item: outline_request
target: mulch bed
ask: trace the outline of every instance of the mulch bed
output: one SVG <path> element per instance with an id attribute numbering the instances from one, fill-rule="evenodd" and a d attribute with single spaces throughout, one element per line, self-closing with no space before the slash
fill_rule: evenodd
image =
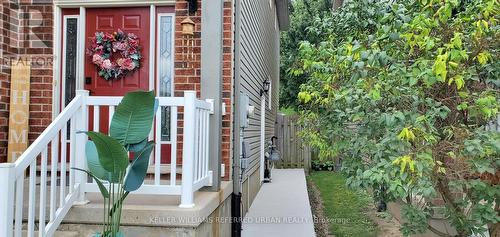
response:
<path id="1" fill-rule="evenodd" d="M 329 227 L 327 219 L 324 214 L 324 207 L 322 199 L 320 195 L 320 191 L 319 190 L 314 183 L 307 179 L 308 192 L 309 200 L 312 212 L 313 217 L 315 221 L 314 223 L 314 227 L 317 237 L 328 237 Z"/>

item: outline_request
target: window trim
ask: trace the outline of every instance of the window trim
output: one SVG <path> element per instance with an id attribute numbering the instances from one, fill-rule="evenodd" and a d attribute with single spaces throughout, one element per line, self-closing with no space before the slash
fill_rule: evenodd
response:
<path id="1" fill-rule="evenodd" d="M 269 81 L 270 85 L 269 83 L 268 101 L 268 109 L 271 110 L 272 108 L 272 99 L 273 91 L 272 84 L 273 86 L 273 81 L 271 77 L 272 76 L 268 76 Z"/>

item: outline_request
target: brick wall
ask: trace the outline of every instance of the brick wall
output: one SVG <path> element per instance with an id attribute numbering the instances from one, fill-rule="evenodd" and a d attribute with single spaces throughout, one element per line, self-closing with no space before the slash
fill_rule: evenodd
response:
<path id="1" fill-rule="evenodd" d="M 189 60 L 189 64 L 184 58 L 183 51 L 183 39 L 181 23 L 188 15 L 188 3 L 184 0 L 177 0 L 175 8 L 175 64 L 174 95 L 177 96 L 183 96 L 183 91 L 188 90 L 196 90 L 198 98 L 200 95 L 200 79 L 201 71 L 200 67 L 201 63 L 201 58 L 200 54 L 201 48 L 201 0 L 198 0 L 198 8 L 197 12 L 188 16 L 195 22 L 195 30 L 193 39 L 194 41 L 194 47 L 192 47 L 194 52 L 194 60 Z"/>
<path id="2" fill-rule="evenodd" d="M 31 143 L 50 123 L 52 115 L 52 29 L 53 22 L 52 15 L 53 8 L 52 1 L 43 1 L 37 0 L 29 1 L 23 0 L 20 5 L 12 1 L 2 1 L 0 8 L 1 21 L 0 28 L 0 44 L 1 50 L 0 55 L 2 59 L 22 57 L 30 57 L 33 61 L 31 76 L 29 138 Z M 175 33 L 175 63 L 174 96 L 182 96 L 184 90 L 196 90 L 200 97 L 200 89 L 201 71 L 200 67 L 201 35 L 201 0 L 198 0 L 198 11 L 190 16 L 196 25 L 194 39 L 194 60 L 190 60 L 189 65 L 185 64 L 182 52 L 182 31 L 180 23 L 188 14 L 187 10 L 188 6 L 186 0 L 177 0 L 175 7 L 176 20 Z M 225 179 L 229 179 L 230 169 L 231 143 L 231 113 L 232 81 L 232 4 L 232 0 L 225 0 L 224 4 L 223 61 L 223 99 L 226 104 L 226 114 L 223 118 L 222 159 L 226 167 Z M 0 162 L 5 161 L 7 156 L 9 95 L 10 84 L 9 79 L 10 71 L 7 60 L 3 60 L 0 66 Z M 178 143 L 178 157 L 180 163 L 182 144 Z M 182 134 L 182 120 L 180 120 L 178 134 Z M 182 135 L 178 136 L 178 141 L 182 141 Z"/>
<path id="3" fill-rule="evenodd" d="M 2 1 L 0 8 L 1 21 L 0 28 L 1 33 L 0 40 L 0 54 L 1 58 L 0 73 L 0 162 L 6 161 L 7 153 L 8 130 L 10 77 L 10 63 L 15 60 L 21 58 L 27 58 L 32 60 L 31 81 L 30 118 L 29 123 L 30 129 L 28 135 L 31 143 L 38 135 L 51 122 L 52 60 L 52 2 L 47 0 L 19 1 L 7 0 L 9 1 Z"/>
<path id="4" fill-rule="evenodd" d="M 184 96 L 184 91 L 189 90 L 196 90 L 198 99 L 200 97 L 201 61 L 200 50 L 201 52 L 201 0 L 198 0 L 198 11 L 189 15 L 189 16 L 195 24 L 195 30 L 193 38 L 194 44 L 192 48 L 194 55 L 194 59 L 187 60 L 184 55 L 186 49 L 183 44 L 183 38 L 181 22 L 188 16 L 188 4 L 185 0 L 177 0 L 175 6 L 175 42 L 174 49 L 175 53 L 174 60 L 174 96 L 179 97 Z M 178 117 L 177 146 L 177 164 L 182 164 L 183 130 L 183 109 L 181 106 L 178 111 L 179 113 Z"/>
<path id="5" fill-rule="evenodd" d="M 16 48 L 11 46 L 11 44 L 17 44 L 17 36 L 13 35 L 14 27 L 18 17 L 17 10 L 11 10 L 11 3 L 2 1 L 0 5 L 0 58 L 1 62 L 0 67 L 0 162 L 5 162 L 7 158 L 8 119 L 9 99 L 9 90 L 10 86 L 9 79 L 10 69 L 6 66 L 8 62 L 7 58 L 9 58 L 16 54 Z"/>
<path id="6" fill-rule="evenodd" d="M 188 3 L 184 0 L 177 0 L 175 8 L 176 19 L 175 34 L 175 68 L 174 91 L 174 96 L 183 96 L 183 91 L 188 90 L 196 90 L 199 98 L 200 92 L 204 88 L 200 88 L 201 72 L 201 16 L 202 12 L 201 5 L 201 0 L 198 0 L 198 10 L 195 14 L 191 14 L 190 17 L 195 23 L 194 46 L 194 60 L 189 60 L 188 64 L 183 56 L 183 49 L 182 30 L 181 23 L 188 15 Z M 226 114 L 223 118 L 222 131 L 222 161 L 226 166 L 225 180 L 229 180 L 230 169 L 231 135 L 231 107 L 232 85 L 232 5 L 232 0 L 225 0 L 224 4 L 223 58 L 223 99 L 226 104 Z M 177 153 L 178 163 L 182 161 L 182 143 L 179 142 Z M 178 142 L 182 140 L 182 117 L 179 118 Z"/>
<path id="7" fill-rule="evenodd" d="M 230 175 L 231 165 L 230 163 L 232 147 L 231 146 L 231 140 L 232 133 L 231 129 L 232 119 L 232 106 L 231 98 L 232 100 L 233 76 L 232 70 L 233 68 L 232 62 L 233 50 L 232 46 L 233 44 L 233 2 L 230 0 L 224 0 L 223 21 L 223 86 L 222 97 L 226 105 L 226 114 L 222 120 L 222 161 L 225 165 L 226 169 L 225 170 L 224 180 L 230 180 Z"/>
<path id="8" fill-rule="evenodd" d="M 52 70 L 53 64 L 53 40 L 53 8 L 52 1 L 45 1 L 36 0 L 30 1 L 22 0 L 20 19 L 24 34 L 21 40 L 20 54 L 32 59 L 30 98 L 29 138 L 30 142 L 37 138 L 40 133 L 52 122 L 52 92 L 53 74 Z"/>

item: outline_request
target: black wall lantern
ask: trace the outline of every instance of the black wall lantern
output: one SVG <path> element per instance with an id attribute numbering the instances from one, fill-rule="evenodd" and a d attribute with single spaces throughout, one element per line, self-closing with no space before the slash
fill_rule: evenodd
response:
<path id="1" fill-rule="evenodd" d="M 269 79 L 267 79 L 263 81 L 262 87 L 260 91 L 260 93 L 261 97 L 264 93 L 268 93 L 268 92 L 270 88 L 270 83 L 271 83 Z"/>
<path id="2" fill-rule="evenodd" d="M 190 15 L 195 13 L 197 11 L 198 7 L 198 1 L 196 0 L 187 0 L 189 8 L 189 10 L 188 10 Z"/>

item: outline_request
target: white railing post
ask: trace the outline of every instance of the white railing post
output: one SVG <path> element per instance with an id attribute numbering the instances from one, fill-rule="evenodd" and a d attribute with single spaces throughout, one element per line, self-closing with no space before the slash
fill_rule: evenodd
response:
<path id="1" fill-rule="evenodd" d="M 13 236 L 13 229 L 14 207 L 14 202 L 15 190 L 14 186 L 15 182 L 15 167 L 14 163 L 5 163 L 0 165 L 0 236 L 9 237 Z"/>
<path id="2" fill-rule="evenodd" d="M 193 190 L 194 174 L 195 145 L 195 131 L 196 123 L 195 119 L 196 107 L 196 91 L 186 91 L 184 94 L 183 137 L 182 166 L 182 175 L 181 198 L 181 203 L 179 207 L 184 208 L 190 208 L 194 207 L 194 194 Z"/>
<path id="3" fill-rule="evenodd" d="M 85 90 L 77 90 L 76 95 L 82 97 L 82 104 L 78 111 L 76 119 L 76 132 L 88 131 L 88 119 L 87 98 L 89 95 L 89 91 Z M 85 146 L 88 139 L 86 134 L 82 133 L 76 134 L 75 155 L 75 167 L 82 169 L 87 169 L 86 164 Z M 87 182 L 87 175 L 83 172 L 75 172 L 75 184 L 79 184 L 79 194 L 77 200 L 77 204 L 83 204 L 88 203 L 85 196 L 85 191 L 84 189 Z"/>

